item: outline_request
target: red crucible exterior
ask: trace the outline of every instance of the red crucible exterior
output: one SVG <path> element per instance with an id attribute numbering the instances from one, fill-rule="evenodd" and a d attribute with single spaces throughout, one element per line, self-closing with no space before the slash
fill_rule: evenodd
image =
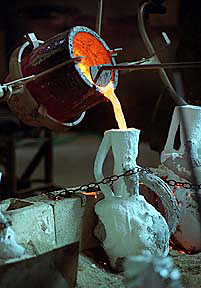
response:
<path id="1" fill-rule="evenodd" d="M 107 100 L 99 90 L 97 85 L 93 83 L 90 73 L 90 67 L 102 64 L 115 64 L 115 60 L 111 56 L 110 49 L 102 38 L 95 31 L 83 26 L 76 26 L 71 29 L 55 36 L 46 41 L 38 47 L 33 49 L 29 46 L 23 51 L 19 70 L 22 77 L 38 74 L 76 57 L 81 56 L 85 57 L 78 63 L 71 62 L 37 79 L 25 84 L 25 90 L 29 95 L 28 97 L 32 99 L 36 106 L 45 108 L 47 116 L 53 121 L 62 124 L 73 121 L 80 116 L 82 112 L 98 104 Z M 113 81 L 115 89 L 118 81 L 118 71 L 106 73 L 98 86 L 105 86 L 109 81 Z M 10 100 L 10 105 L 11 111 L 13 104 Z M 16 79 L 16 75 L 12 77 L 13 72 L 11 72 L 11 77 Z M 13 62 L 10 67 L 13 71 Z M 20 111 L 18 115 L 20 118 Z"/>

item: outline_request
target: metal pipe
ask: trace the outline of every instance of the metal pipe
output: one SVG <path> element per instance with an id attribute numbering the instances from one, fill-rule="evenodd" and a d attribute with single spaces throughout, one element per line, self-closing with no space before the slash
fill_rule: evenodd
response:
<path id="1" fill-rule="evenodd" d="M 138 13 L 138 25 L 140 34 L 147 49 L 150 55 L 155 54 L 155 51 L 149 38 L 146 32 L 146 31 L 144 23 L 144 10 L 146 6 L 150 5 L 150 3 L 149 2 L 145 2 L 141 7 Z M 187 102 L 179 96 L 177 95 L 175 90 L 172 85 L 165 71 L 163 68 L 159 69 L 159 74 L 162 81 L 169 91 L 171 96 L 175 102 L 179 103 L 179 105 L 187 105 Z M 155 57 L 154 57 L 157 62 L 160 63 L 160 61 L 156 54 Z M 179 100 L 179 101 L 175 98 L 180 97 Z"/>
<path id="2" fill-rule="evenodd" d="M 34 156 L 29 164 L 26 168 L 21 177 L 21 180 L 28 180 L 31 176 L 32 174 L 38 166 L 47 151 L 47 144 L 45 141 L 41 146 L 40 148 Z"/>
<path id="3" fill-rule="evenodd" d="M 50 129 L 45 129 L 45 136 L 46 140 L 45 145 L 46 143 L 46 149 L 44 157 L 44 179 L 46 183 L 52 183 L 53 181 L 53 148 L 52 131 L 48 130 Z"/>
<path id="4" fill-rule="evenodd" d="M 96 31 L 99 35 L 101 34 L 102 18 L 103 4 L 103 0 L 98 0 L 98 6 L 96 20 Z"/>

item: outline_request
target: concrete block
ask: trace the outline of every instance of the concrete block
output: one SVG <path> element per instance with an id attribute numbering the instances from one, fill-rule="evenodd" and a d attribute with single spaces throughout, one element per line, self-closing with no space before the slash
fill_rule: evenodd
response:
<path id="1" fill-rule="evenodd" d="M 56 248 L 55 228 L 54 223 L 54 216 L 52 208 L 50 205 L 44 203 L 42 204 L 37 202 L 33 203 L 29 201 L 12 198 L 8 200 L 10 204 L 4 212 L 3 210 L 4 215 L 10 219 L 12 223 L 12 229 L 15 230 L 17 243 L 25 247 L 26 253 L 33 255 L 38 255 L 53 249 Z"/>
<path id="2" fill-rule="evenodd" d="M 61 200 L 56 201 L 47 199 L 47 196 L 39 195 L 41 196 L 30 197 L 26 200 L 36 203 L 42 203 L 47 204 L 51 206 L 53 210 L 55 227 L 55 235 L 56 243 L 57 247 L 61 247 L 65 245 L 74 243 L 80 241 L 82 218 L 85 208 L 86 207 L 81 207 L 81 200 L 78 198 L 68 198 Z"/>
<path id="3" fill-rule="evenodd" d="M 54 215 L 55 219 L 56 235 L 57 247 L 61 247 L 62 246 L 66 243 L 70 244 L 76 242 L 80 240 L 80 231 L 82 219 L 82 216 L 84 211 L 84 207 L 81 208 L 81 203 L 80 199 L 65 199 L 61 201 L 57 201 L 51 204 L 53 207 Z"/>
<path id="4" fill-rule="evenodd" d="M 48 288 L 71 288 L 76 286 L 78 259 L 79 252 L 80 230 L 83 214 L 85 207 L 81 207 L 81 200 L 77 198 L 70 198 L 58 201 L 49 200 L 46 196 L 40 196 L 30 197 L 22 200 L 13 198 L 0 202 L 0 209 L 6 217 L 10 219 L 12 223 L 12 228 L 16 234 L 17 243 L 25 247 L 26 253 L 23 257 L 10 259 L 0 259 L 0 288 L 17 288 L 26 287 L 35 288 L 39 287 Z"/>

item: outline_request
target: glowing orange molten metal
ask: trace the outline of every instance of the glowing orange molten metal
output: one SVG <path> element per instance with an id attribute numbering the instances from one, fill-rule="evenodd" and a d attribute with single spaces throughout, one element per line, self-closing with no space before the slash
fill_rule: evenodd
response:
<path id="1" fill-rule="evenodd" d="M 90 74 L 90 68 L 91 66 L 95 66 L 101 64 L 106 64 L 110 63 L 111 65 L 111 58 L 110 54 L 98 39 L 92 35 L 86 32 L 80 32 L 75 35 L 73 42 L 73 49 L 74 57 L 82 56 L 86 57 L 80 62 L 82 63 L 78 64 L 81 71 L 87 78 L 92 84 L 94 82 L 93 81 Z"/>
<path id="2" fill-rule="evenodd" d="M 77 33 L 74 39 L 73 47 L 74 57 L 82 56 L 86 57 L 78 65 L 81 71 L 87 78 L 90 82 L 94 84 L 94 83 L 91 77 L 90 70 L 90 66 L 95 66 L 100 64 L 104 64 L 111 63 L 111 57 L 109 53 L 105 48 L 100 42 L 100 41 L 93 36 L 88 33 L 84 32 L 79 32 L 81 33 Z M 126 122 L 122 111 L 120 103 L 114 92 L 113 81 L 113 76 L 112 79 L 106 87 L 100 87 L 96 85 L 99 90 L 106 98 L 110 100 L 113 106 L 115 117 L 117 122 L 120 129 L 127 129 Z"/>
<path id="3" fill-rule="evenodd" d="M 104 95 L 104 96 L 110 100 L 113 106 L 115 117 L 118 124 L 119 129 L 123 129 L 123 130 L 127 129 L 126 121 L 125 120 L 122 110 L 121 105 L 119 101 L 114 92 L 113 83 L 111 80 L 110 83 L 105 87 L 104 88 L 102 87 L 99 88 L 100 90 Z"/>

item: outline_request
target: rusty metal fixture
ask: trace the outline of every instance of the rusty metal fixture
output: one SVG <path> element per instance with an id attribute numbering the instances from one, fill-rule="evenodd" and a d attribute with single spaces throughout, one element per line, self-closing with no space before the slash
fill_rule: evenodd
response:
<path id="1" fill-rule="evenodd" d="M 37 76 L 47 70 L 52 72 L 35 78 L 22 86 L 18 91 L 10 96 L 7 101 L 10 109 L 16 113 L 19 119 L 28 124 L 34 126 L 45 126 L 55 131 L 64 132 L 74 125 L 67 125 L 66 122 L 73 122 L 86 110 L 98 104 L 107 100 L 99 90 L 99 86 L 104 88 L 111 80 L 116 88 L 118 81 L 118 71 L 106 71 L 95 85 L 94 84 L 90 74 L 90 67 L 102 64 L 115 65 L 115 61 L 110 52 L 111 50 L 100 36 L 92 30 L 83 26 L 76 26 L 71 29 L 55 36 L 51 38 L 34 49 L 29 45 L 25 45 L 22 52 L 21 47 L 17 48 L 11 55 L 9 76 L 11 81 L 17 79 L 33 75 Z M 69 60 L 81 56 L 85 57 L 79 63 L 69 62 Z M 58 69 L 50 71 L 52 68 L 65 62 L 69 64 L 63 65 Z"/>

